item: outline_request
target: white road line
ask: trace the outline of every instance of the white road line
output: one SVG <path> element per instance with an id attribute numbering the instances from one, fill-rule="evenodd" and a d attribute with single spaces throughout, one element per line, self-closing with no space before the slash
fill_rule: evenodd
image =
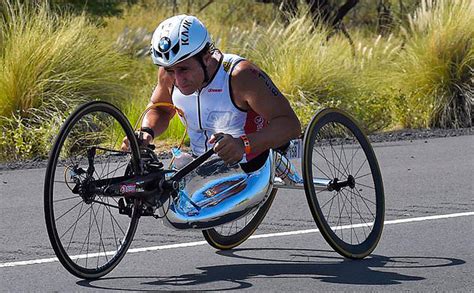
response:
<path id="1" fill-rule="evenodd" d="M 415 222 L 434 220 L 470 216 L 474 216 L 474 212 L 465 212 L 463 213 L 459 213 L 421 217 L 385 221 L 385 225 L 397 224 Z M 174 244 L 139 248 L 129 249 L 127 253 L 137 253 L 141 252 L 161 250 L 179 248 L 199 246 L 208 244 L 206 241 L 197 241 L 195 242 L 180 243 Z M 254 235 L 249 238 L 254 239 L 287 236 L 320 232 L 318 229 L 308 229 L 306 230 L 301 230 L 266 234 Z M 58 258 L 47 258 L 43 259 L 0 263 L 0 268 L 9 267 L 13 267 L 27 265 L 49 263 L 58 261 Z M 336 229 L 347 229 L 368 226 L 367 224 L 359 224 L 355 225 L 336 226 Z M 89 257 L 89 258 L 98 256 L 98 254 L 90 254 L 88 255 L 85 254 L 81 255 L 72 256 L 71 259 L 80 259 Z M 100 255 L 113 255 L 114 252 L 108 252 L 106 253 L 100 253 Z"/>

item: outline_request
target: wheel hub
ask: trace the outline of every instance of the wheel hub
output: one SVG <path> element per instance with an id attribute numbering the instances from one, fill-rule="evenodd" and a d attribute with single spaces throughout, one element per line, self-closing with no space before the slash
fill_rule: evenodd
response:
<path id="1" fill-rule="evenodd" d="M 337 177 L 330 181 L 330 182 L 328 185 L 328 190 L 331 191 L 335 191 L 339 192 L 342 188 L 349 186 L 351 189 L 355 188 L 355 178 L 351 175 L 349 175 L 346 181 L 339 181 L 339 179 Z"/>
<path id="2" fill-rule="evenodd" d="M 355 178 L 351 175 L 349 175 L 347 180 L 348 184 L 348 185 L 351 189 L 355 188 Z"/>

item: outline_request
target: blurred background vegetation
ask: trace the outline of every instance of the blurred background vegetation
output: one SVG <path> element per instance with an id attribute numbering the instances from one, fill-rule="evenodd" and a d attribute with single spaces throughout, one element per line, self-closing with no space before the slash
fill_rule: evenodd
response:
<path id="1" fill-rule="evenodd" d="M 356 117 L 368 132 L 408 128 L 446 128 L 473 127 L 474 51 L 472 44 L 474 37 L 474 0 L 385 0 L 369 1 L 347 0 L 318 1 L 268 0 L 181 0 L 77 1 L 73 0 L 25 1 L 8 0 L 0 2 L 0 161 L 45 157 L 62 123 L 78 104 L 91 100 L 106 100 L 118 105 L 134 124 L 147 103 L 156 81 L 156 70 L 148 55 L 152 31 L 164 19 L 181 12 L 198 16 L 208 27 L 218 48 L 224 52 L 240 54 L 263 68 L 290 101 L 302 122 L 306 124 L 318 109 L 329 106 L 343 108 Z M 160 141 L 177 142 L 183 131 L 183 127 L 176 118 L 167 132 L 160 137 Z"/>

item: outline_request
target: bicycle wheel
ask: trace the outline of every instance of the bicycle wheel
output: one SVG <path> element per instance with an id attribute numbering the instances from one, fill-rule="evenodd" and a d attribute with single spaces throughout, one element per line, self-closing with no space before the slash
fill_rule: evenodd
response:
<path id="1" fill-rule="evenodd" d="M 139 147 L 132 128 L 123 114 L 112 105 L 104 102 L 90 102 L 80 107 L 70 115 L 62 127 L 51 151 L 46 172 L 44 194 L 44 208 L 46 224 L 50 241 L 57 257 L 64 267 L 75 276 L 86 279 L 94 279 L 106 275 L 120 262 L 130 245 L 138 224 L 139 217 L 137 200 L 124 199 L 102 196 L 87 188 L 95 180 L 135 174 L 139 173 Z M 119 151 L 122 140 L 126 135 L 129 139 L 131 152 Z M 126 203 L 128 215 L 119 212 L 119 204 L 123 207 Z"/>
<path id="2" fill-rule="evenodd" d="M 304 154 L 302 160 L 302 168 L 306 195 L 313 217 L 320 231 L 325 239 L 334 250 L 345 257 L 356 259 L 365 257 L 374 250 L 381 236 L 384 219 L 384 195 L 382 178 L 374 152 L 367 138 L 355 121 L 343 111 L 330 108 L 321 111 L 315 115 L 306 130 L 304 138 Z"/>
<path id="3" fill-rule="evenodd" d="M 277 192 L 277 189 L 273 189 L 265 203 L 257 210 L 240 219 L 231 222 L 212 229 L 204 230 L 202 232 L 206 241 L 213 247 L 222 250 L 229 250 L 241 244 L 253 234 L 264 218 L 270 207 Z"/>

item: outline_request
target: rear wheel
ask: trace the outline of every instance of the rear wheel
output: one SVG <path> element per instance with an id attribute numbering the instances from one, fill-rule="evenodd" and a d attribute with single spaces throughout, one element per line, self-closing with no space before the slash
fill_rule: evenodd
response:
<path id="1" fill-rule="evenodd" d="M 305 191 L 312 214 L 319 229 L 326 240 L 335 251 L 348 258 L 363 258 L 374 250 L 381 236 L 384 219 L 384 194 L 382 178 L 374 152 L 369 141 L 355 121 L 343 111 L 331 108 L 322 110 L 314 116 L 305 133 L 304 142 L 304 153 L 302 162 Z"/>
<path id="2" fill-rule="evenodd" d="M 253 234 L 263 220 L 271 205 L 277 192 L 277 189 L 273 189 L 265 203 L 257 210 L 238 220 L 225 224 L 218 227 L 202 231 L 205 239 L 212 247 L 222 250 L 226 250 L 231 249 L 241 244 Z"/>
<path id="3" fill-rule="evenodd" d="M 139 173 L 139 149 L 133 130 L 125 116 L 116 108 L 110 104 L 102 102 L 91 102 L 80 107 L 70 116 L 62 127 L 51 151 L 45 179 L 44 200 L 44 208 L 46 224 L 50 241 L 59 260 L 66 269 L 79 278 L 92 279 L 98 278 L 110 272 L 122 259 L 131 243 L 138 224 L 139 217 L 137 200 L 109 197 L 94 193 L 90 188 L 94 180 L 105 180 L 115 177 Z M 130 152 L 124 152 L 120 150 L 121 141 L 126 135 L 130 142 Z M 119 206 L 123 208 L 119 214 Z M 128 211 L 125 215 L 123 207 Z"/>

